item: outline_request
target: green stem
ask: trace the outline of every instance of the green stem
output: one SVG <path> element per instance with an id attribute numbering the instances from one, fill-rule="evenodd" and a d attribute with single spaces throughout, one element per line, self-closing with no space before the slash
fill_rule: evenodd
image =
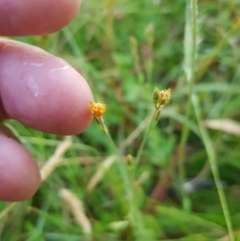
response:
<path id="1" fill-rule="evenodd" d="M 133 180 L 135 179 L 135 175 L 136 169 L 139 163 L 140 159 L 141 156 L 145 145 L 148 137 L 151 131 L 156 125 L 159 118 L 160 117 L 161 109 L 155 109 L 155 110 L 152 117 L 151 122 L 150 122 L 147 130 L 144 135 L 143 139 L 141 143 L 136 157 L 132 165 L 132 171 L 131 180 Z"/>
<path id="2" fill-rule="evenodd" d="M 211 140 L 206 129 L 202 123 L 201 113 L 197 96 L 193 94 L 192 97 L 192 101 L 195 113 L 202 138 L 207 154 L 211 168 L 211 169 L 217 189 L 217 190 L 221 204 L 223 211 L 228 230 L 230 239 L 231 241 L 235 241 L 234 233 L 229 212 L 226 198 L 224 192 L 219 173 L 216 157 L 213 145 Z"/>
<path id="3" fill-rule="evenodd" d="M 186 211 L 190 211 L 190 201 L 188 196 L 184 189 L 184 184 L 186 177 L 185 164 L 184 166 L 185 160 L 185 148 L 186 144 L 189 134 L 189 128 L 187 124 L 186 123 L 183 127 L 181 134 L 179 148 L 179 163 L 178 161 L 179 172 L 180 190 L 182 198 L 182 205 L 184 210 Z M 189 97 L 187 104 L 187 109 L 185 115 L 185 119 L 184 123 L 189 119 L 191 111 L 191 100 Z"/>
<path id="4" fill-rule="evenodd" d="M 5 209 L 1 212 L 0 213 L 0 220 L 5 217 L 8 213 L 17 203 L 18 202 L 11 202 L 13 203 L 9 203 Z"/>
<path id="5" fill-rule="evenodd" d="M 128 195 L 132 196 L 132 190 L 130 190 L 131 186 L 131 182 L 128 174 L 127 167 L 125 164 L 125 161 L 122 156 L 120 152 L 116 146 L 108 132 L 104 132 L 107 137 L 109 142 L 111 145 L 113 149 L 119 157 L 119 160 L 117 162 L 118 169 L 123 179 L 125 187 L 125 189 Z"/>
<path id="6" fill-rule="evenodd" d="M 188 96 L 187 107 L 185 115 L 185 123 L 187 123 L 187 120 L 190 119 L 191 109 L 192 105 L 191 100 L 191 96 L 193 92 L 194 78 L 194 69 L 196 53 L 197 45 L 196 47 L 197 31 L 197 1 L 192 0 L 194 1 L 190 1 L 189 7 L 187 4 L 186 11 L 185 39 L 184 40 L 185 61 L 184 59 L 185 64 L 184 68 L 188 85 Z M 186 178 L 185 169 L 184 164 L 185 160 L 184 156 L 186 143 L 189 135 L 189 128 L 187 124 L 185 124 L 182 129 L 179 147 L 179 169 L 180 187 L 182 198 L 182 204 L 184 210 L 189 211 L 190 209 L 189 205 L 190 201 L 185 191 L 184 192 L 183 184 Z M 192 11 L 188 11 L 189 8 Z"/>
<path id="7" fill-rule="evenodd" d="M 190 115 L 189 109 L 191 106 L 189 101 L 191 101 L 198 124 L 201 135 L 208 157 L 216 186 L 221 204 L 228 229 L 229 235 L 231 241 L 235 241 L 235 239 L 228 207 L 226 199 L 220 179 L 214 148 L 206 129 L 202 124 L 201 112 L 197 96 L 193 92 L 194 78 L 194 74 L 195 60 L 197 48 L 197 0 L 189 0 L 189 6 L 187 6 L 186 15 L 185 43 L 185 72 L 189 87 L 189 96 L 187 114 Z M 182 148 L 181 153 L 181 157 L 183 160 L 183 149 L 187 139 L 186 136 L 188 133 L 186 130 L 182 132 L 182 142 L 184 142 L 180 147 Z M 180 163 L 183 169 L 183 162 Z M 189 118 L 189 116 L 186 117 Z"/>
<path id="8" fill-rule="evenodd" d="M 99 123 L 101 126 L 104 133 L 107 137 L 113 149 L 119 157 L 119 159 L 116 163 L 121 176 L 123 178 L 126 194 L 127 192 L 127 199 L 129 203 L 130 213 L 130 220 L 134 230 L 135 237 L 138 237 L 140 232 L 144 230 L 145 230 L 144 224 L 139 210 L 137 202 L 138 200 L 134 194 L 134 180 L 131 179 L 128 170 L 128 168 L 119 150 L 112 139 L 109 133 L 107 128 L 103 122 L 103 119 L 101 118 Z"/>

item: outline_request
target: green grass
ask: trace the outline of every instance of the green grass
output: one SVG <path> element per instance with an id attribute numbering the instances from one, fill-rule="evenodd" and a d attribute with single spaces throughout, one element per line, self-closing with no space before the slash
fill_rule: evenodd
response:
<path id="1" fill-rule="evenodd" d="M 64 155 L 63 160 L 42 185 L 32 199 L 24 202 L 11 204 L 0 202 L 0 241 L 53 241 L 57 240 L 82 241 L 140 241 L 144 240 L 155 241 L 179 240 L 186 241 L 240 240 L 240 180 L 239 176 L 240 136 L 206 128 L 202 123 L 205 119 L 231 119 L 240 121 L 240 76 L 239 67 L 240 55 L 239 40 L 240 36 L 239 1 L 195 1 L 141 0 L 137 1 L 125 0 L 83 1 L 79 15 L 69 26 L 51 36 L 18 38 L 18 40 L 38 46 L 53 54 L 65 59 L 81 72 L 89 84 L 97 101 L 103 101 L 107 106 L 107 112 L 103 118 L 111 136 L 122 156 L 107 167 L 96 186 L 89 191 L 88 187 L 90 180 L 97 171 L 102 170 L 107 158 L 116 152 L 96 121 L 82 134 L 72 137 L 72 143 Z M 14 121 L 7 122 L 39 163 L 43 164 L 53 155 L 55 150 L 64 139 L 60 137 L 41 133 L 25 127 Z M 135 171 L 135 180 L 131 179 L 133 159 L 139 156 L 139 149 L 148 127 L 149 119 L 153 113 L 152 95 L 155 85 L 160 89 L 172 88 L 171 102 L 162 109 L 160 121 L 148 136 Z M 59 192 L 63 188 L 67 188 L 84 204 L 85 214 L 91 225 L 92 231 L 90 236 L 75 219 L 76 213 L 72 213 L 70 204 L 65 202 Z M 215 181 L 216 185 L 189 193 L 184 191 L 181 184 L 196 177 L 206 181 Z M 123 168 L 131 183 L 127 188 L 118 164 L 128 159 Z M 188 3 L 196 3 L 195 7 L 187 8 Z M 127 190 L 134 194 L 133 199 L 129 198 Z M 130 141 L 123 142 L 130 135 Z"/>

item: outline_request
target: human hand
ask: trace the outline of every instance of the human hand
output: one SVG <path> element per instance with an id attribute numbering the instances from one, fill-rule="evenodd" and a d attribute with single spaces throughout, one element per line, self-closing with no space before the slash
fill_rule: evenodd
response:
<path id="1" fill-rule="evenodd" d="M 81 75 L 63 60 L 55 57 L 38 48 L 14 41 L 8 39 L 0 38 L 0 119 L 12 118 L 34 129 L 49 133 L 65 135 L 77 134 L 82 131 L 90 124 L 92 118 L 89 108 L 89 104 L 93 99 L 91 91 L 88 85 Z M 7 36 L 40 35 L 53 32 L 58 30 L 69 23 L 76 14 L 80 5 L 80 0 L 30 0 L 0 0 L 0 36 Z M 0 200 L 7 201 L 18 201 L 26 199 L 32 196 L 36 191 L 40 183 L 40 175 L 37 165 L 31 156 L 24 148 L 4 126 L 0 126 Z"/>

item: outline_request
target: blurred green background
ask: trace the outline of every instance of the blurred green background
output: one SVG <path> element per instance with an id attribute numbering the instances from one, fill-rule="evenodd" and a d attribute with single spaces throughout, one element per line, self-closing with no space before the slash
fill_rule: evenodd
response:
<path id="1" fill-rule="evenodd" d="M 15 38 L 20 41 L 38 46 L 49 52 L 66 60 L 78 70 L 88 82 L 92 90 L 96 101 L 103 101 L 108 107 L 103 121 L 123 158 L 115 160 L 116 151 L 95 120 L 84 133 L 71 137 L 71 142 L 62 152 L 62 156 L 55 156 L 58 160 L 58 164 L 43 183 L 36 194 L 31 200 L 12 204 L 0 202 L 0 240 L 5 241 L 63 241 L 76 241 L 83 240 L 106 241 L 178 240 L 185 241 L 240 240 L 240 132 L 240 72 L 239 68 L 240 56 L 240 0 L 198 0 L 198 16 L 194 18 L 194 8 L 190 7 L 191 1 L 147 0 L 132 1 L 128 0 L 85 0 L 78 15 L 71 24 L 58 32 L 47 36 Z M 55 150 L 70 141 L 68 138 L 41 133 L 28 128 L 14 121 L 7 121 L 9 125 L 42 167 L 49 159 L 54 157 Z M 171 102 L 162 109 L 161 117 L 156 127 L 149 134 L 141 154 L 134 179 L 131 178 L 131 168 L 137 155 L 153 111 L 152 95 L 155 86 L 161 89 L 171 88 Z M 125 191 L 123 173 L 118 170 L 121 164 L 131 183 L 127 190 L 135 196 L 132 200 Z M 189 70 L 194 70 L 189 84 L 186 75 Z M 192 39 L 196 42 L 197 48 L 195 53 Z M 217 171 L 213 176 L 212 169 L 219 170 L 220 178 Z"/>

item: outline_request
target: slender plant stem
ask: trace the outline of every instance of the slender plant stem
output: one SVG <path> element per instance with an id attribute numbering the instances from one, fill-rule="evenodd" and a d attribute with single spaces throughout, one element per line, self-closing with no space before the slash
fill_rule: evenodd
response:
<path id="1" fill-rule="evenodd" d="M 109 133 L 107 126 L 104 123 L 104 121 L 102 117 L 95 117 L 96 120 L 101 127 L 102 130 L 104 134 L 105 134 L 115 153 L 118 155 L 119 159 L 117 162 L 117 166 L 124 183 L 126 194 L 127 192 L 127 198 L 131 201 L 133 198 L 133 190 L 130 177 L 128 170 L 128 168 L 125 162 L 119 149 L 118 149 Z"/>
<path id="2" fill-rule="evenodd" d="M 183 208 L 185 211 L 189 211 L 189 199 L 187 194 L 184 189 L 184 185 L 183 185 L 186 178 L 186 173 L 184 164 L 185 162 L 185 148 L 186 144 L 189 134 L 189 128 L 186 123 L 183 127 L 181 134 L 180 142 L 179 147 L 179 160 L 178 164 L 179 168 L 180 189 L 182 198 L 182 204 Z M 187 105 L 187 109 L 185 115 L 185 120 L 190 118 L 189 117 L 191 112 L 191 101 L 188 101 Z"/>
<path id="3" fill-rule="evenodd" d="M 140 159 L 141 156 L 145 145 L 148 137 L 152 129 L 156 126 L 157 122 L 157 121 L 160 116 L 161 109 L 157 110 L 156 108 L 155 110 L 146 132 L 145 133 L 143 139 L 141 143 L 136 157 L 135 160 L 132 165 L 132 172 L 131 179 L 133 180 L 135 179 L 135 175 L 136 169 L 139 163 Z"/>
<path id="4" fill-rule="evenodd" d="M 187 121 L 190 117 L 192 104 L 191 101 L 191 96 L 193 92 L 194 78 L 194 69 L 196 50 L 196 40 L 197 36 L 196 25 L 197 5 L 196 1 L 191 1 L 186 7 L 186 20 L 185 31 L 184 48 L 185 52 L 184 69 L 186 74 L 186 78 L 188 83 L 188 97 L 186 110 L 185 117 L 185 123 L 187 123 Z M 184 164 L 185 160 L 184 155 L 185 157 L 185 148 L 186 144 L 189 134 L 189 128 L 187 124 L 185 124 L 182 130 L 181 135 L 179 147 L 179 169 L 180 187 L 182 198 L 182 204 L 184 210 L 189 211 L 190 207 L 189 206 L 190 201 L 187 194 L 184 190 L 183 185 L 186 177 Z M 192 8 L 192 11 L 187 10 Z"/>
<path id="5" fill-rule="evenodd" d="M 198 99 L 196 95 L 192 94 L 192 101 L 197 119 L 200 131 L 202 138 L 208 157 L 211 168 L 216 186 L 223 211 L 227 226 L 230 238 L 231 241 L 235 241 L 234 233 L 233 230 L 230 216 L 226 199 L 220 177 L 217 162 L 215 153 L 213 145 L 206 129 L 202 123 L 201 112 Z"/>
<path id="6" fill-rule="evenodd" d="M 228 207 L 225 195 L 221 184 L 220 177 L 218 169 L 216 157 L 213 145 L 207 132 L 206 128 L 201 124 L 202 120 L 200 107 L 197 96 L 193 92 L 194 78 L 194 74 L 195 60 L 197 49 L 197 0 L 189 0 L 189 5 L 187 6 L 186 15 L 185 43 L 185 71 L 189 86 L 189 100 L 191 101 L 198 124 L 201 135 L 208 157 L 216 186 L 221 204 L 228 229 L 229 235 L 231 241 L 235 241 L 235 239 Z M 187 39 L 189 44 L 187 47 Z"/>
<path id="7" fill-rule="evenodd" d="M 104 124 L 102 119 L 100 119 L 100 124 L 105 135 L 107 136 L 108 140 L 116 154 L 119 156 L 119 159 L 116 163 L 121 176 L 123 178 L 126 194 L 127 192 L 127 199 L 129 203 L 130 211 L 130 220 L 132 225 L 133 225 L 135 237 L 138 238 L 142 230 L 144 233 L 145 227 L 142 218 L 142 217 L 138 208 L 137 199 L 136 195 L 134 195 L 134 187 L 135 181 L 130 178 L 130 173 L 128 172 L 128 168 L 119 150 L 112 139 L 105 124 Z"/>
<path id="8" fill-rule="evenodd" d="M 123 158 L 119 150 L 116 146 L 108 132 L 106 133 L 105 133 L 107 137 L 109 142 L 111 145 L 113 149 L 119 157 L 119 160 L 117 162 L 118 168 L 121 176 L 122 176 L 124 183 L 126 191 L 128 195 L 132 195 L 132 191 L 130 190 L 131 186 L 131 182 L 128 174 L 127 167 L 125 164 L 125 160 L 123 160 Z"/>
<path id="9" fill-rule="evenodd" d="M 0 212 L 0 220 L 5 217 L 8 213 L 17 203 L 18 202 L 12 202 L 11 204 L 10 202 L 2 212 Z"/>

